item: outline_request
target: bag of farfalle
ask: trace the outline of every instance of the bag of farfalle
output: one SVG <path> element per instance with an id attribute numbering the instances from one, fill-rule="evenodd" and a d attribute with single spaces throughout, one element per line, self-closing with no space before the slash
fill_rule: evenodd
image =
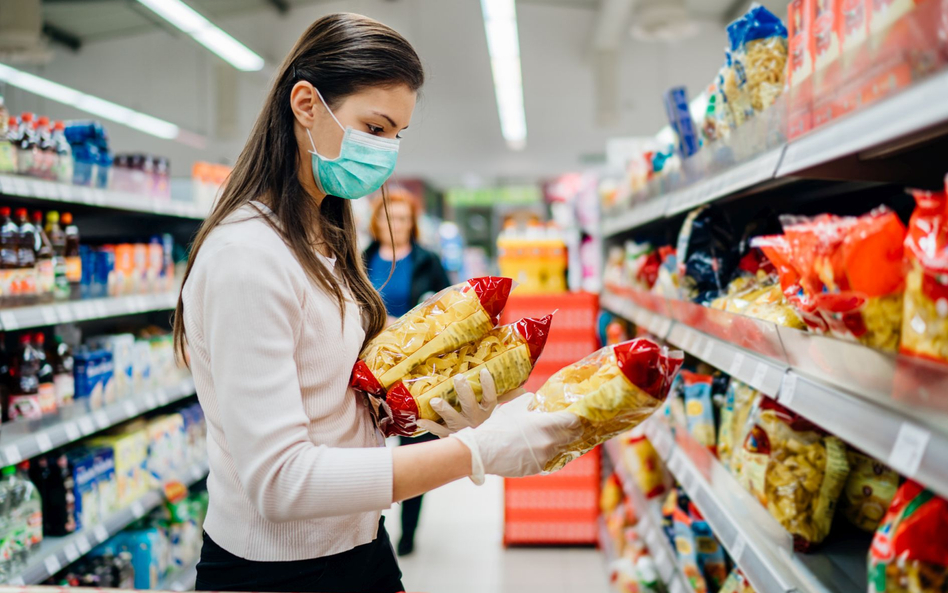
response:
<path id="1" fill-rule="evenodd" d="M 905 289 L 901 347 L 902 353 L 948 363 L 948 195 L 944 192 L 912 191 L 916 201 L 916 208 L 910 220 L 905 243 L 908 266 Z"/>
<path id="2" fill-rule="evenodd" d="M 375 396 L 383 398 L 387 389 L 417 366 L 433 356 L 456 350 L 464 344 L 478 339 L 495 327 L 512 288 L 512 280 L 504 277 L 481 277 L 451 286 L 430 297 L 407 313 L 369 342 L 365 347 L 352 371 L 351 386 Z"/>
<path id="3" fill-rule="evenodd" d="M 489 371 L 494 382 L 496 393 L 500 395 L 513 391 L 526 383 L 546 343 L 553 315 L 542 318 L 524 318 L 514 323 L 498 327 L 488 332 L 478 340 L 464 345 L 454 351 L 430 357 L 407 374 L 388 389 L 386 402 L 391 412 L 391 421 L 380 421 L 380 427 L 386 436 L 420 434 L 415 423 L 419 419 L 441 422 L 441 418 L 433 409 L 430 402 L 438 397 L 461 412 L 453 379 L 460 374 L 466 379 L 479 402 L 482 395 L 480 372 L 485 369 Z"/>
<path id="4" fill-rule="evenodd" d="M 556 471 L 601 443 L 641 423 L 663 404 L 673 380 L 683 361 L 681 351 L 672 351 L 646 338 L 638 338 L 633 340 L 606 347 L 555 373 L 535 394 L 531 409 L 545 412 L 568 411 L 580 417 L 583 430 L 580 439 L 566 445 L 543 469 L 547 472 Z"/>

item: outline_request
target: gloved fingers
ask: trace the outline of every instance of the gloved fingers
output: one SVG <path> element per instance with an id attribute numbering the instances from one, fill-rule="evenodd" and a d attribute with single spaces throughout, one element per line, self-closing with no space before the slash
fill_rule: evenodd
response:
<path id="1" fill-rule="evenodd" d="M 441 418 L 444 422 L 445 426 L 452 431 L 456 431 L 469 425 L 461 415 L 451 406 L 441 398 L 433 398 L 430 403 L 432 408 Z"/>
<path id="2" fill-rule="evenodd" d="M 459 404 L 461 408 L 461 416 L 469 421 L 464 425 L 473 425 L 473 415 L 478 404 L 473 389 L 463 375 L 456 375 L 453 379 L 453 381 Z"/>
<path id="3" fill-rule="evenodd" d="M 482 393 L 481 400 L 479 405 L 481 410 L 489 415 L 497 404 L 497 395 L 495 383 L 491 374 L 487 369 L 482 369 L 479 374 Z"/>
<path id="4" fill-rule="evenodd" d="M 424 430 L 441 438 L 444 438 L 451 435 L 452 431 L 440 424 L 431 420 L 419 419 L 415 422 L 419 429 Z"/>
<path id="5" fill-rule="evenodd" d="M 498 397 L 498 403 L 505 403 L 511 401 L 516 398 L 528 392 L 522 387 L 510 391 Z"/>

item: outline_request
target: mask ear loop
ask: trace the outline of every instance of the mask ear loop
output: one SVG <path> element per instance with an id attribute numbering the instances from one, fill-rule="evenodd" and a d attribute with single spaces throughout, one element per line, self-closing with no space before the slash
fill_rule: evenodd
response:
<path id="1" fill-rule="evenodd" d="M 332 111 L 317 88 L 313 86 L 315 92 L 327 111 L 340 128 L 345 132 L 346 128 L 341 124 Z M 313 138 L 309 129 L 306 129 L 307 134 L 311 142 L 312 149 L 310 153 L 318 156 Z"/>

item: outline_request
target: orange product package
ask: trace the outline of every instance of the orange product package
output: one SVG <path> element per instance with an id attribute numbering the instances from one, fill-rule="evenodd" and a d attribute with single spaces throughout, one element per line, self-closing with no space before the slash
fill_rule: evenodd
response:
<path id="1" fill-rule="evenodd" d="M 912 189 L 916 202 L 916 208 L 911 217 L 905 242 L 905 254 L 908 264 L 904 302 L 901 349 L 902 353 L 926 358 L 940 362 L 948 362 L 948 194 L 944 191 L 934 192 Z"/>

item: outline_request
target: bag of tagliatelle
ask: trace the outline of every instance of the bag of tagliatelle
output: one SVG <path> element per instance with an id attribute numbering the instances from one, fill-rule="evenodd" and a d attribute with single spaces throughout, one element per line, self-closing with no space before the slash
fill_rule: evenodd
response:
<path id="1" fill-rule="evenodd" d="M 556 471 L 601 443 L 639 424 L 662 405 L 674 378 L 683 361 L 683 354 L 679 351 L 672 352 L 648 339 L 640 338 L 604 348 L 555 373 L 535 394 L 531 409 L 546 412 L 566 410 L 575 414 L 580 418 L 583 430 L 580 438 L 569 444 L 543 468 L 548 472 Z"/>
<path id="2" fill-rule="evenodd" d="M 405 376 L 413 369 L 431 357 L 458 349 L 464 344 L 477 340 L 495 327 L 512 288 L 512 279 L 500 277 L 481 277 L 451 286 L 430 297 L 407 313 L 369 342 L 364 349 L 352 372 L 351 385 L 355 388 L 384 399 L 386 389 Z"/>
<path id="3" fill-rule="evenodd" d="M 485 369 L 490 372 L 498 395 L 510 392 L 526 383 L 546 343 L 552 318 L 549 314 L 542 319 L 526 318 L 491 330 L 478 340 L 464 345 L 457 350 L 428 358 L 388 389 L 386 403 L 391 413 L 391 421 L 382 420 L 379 424 L 386 436 L 398 435 L 409 436 L 419 433 L 416 424 L 417 418 L 441 422 L 441 418 L 431 406 L 431 400 L 439 398 L 460 411 L 453 378 L 461 374 L 467 381 L 479 402 L 482 395 L 480 372 Z"/>

